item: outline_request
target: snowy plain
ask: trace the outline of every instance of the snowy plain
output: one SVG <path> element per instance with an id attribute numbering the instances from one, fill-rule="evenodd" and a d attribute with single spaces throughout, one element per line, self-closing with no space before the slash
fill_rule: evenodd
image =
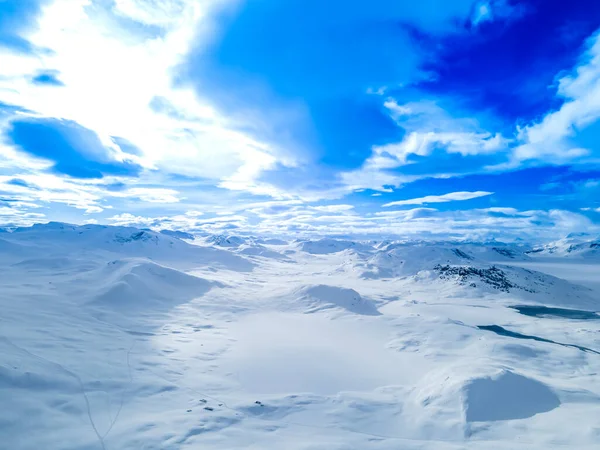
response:
<path id="1" fill-rule="evenodd" d="M 10 449 L 466 449 L 597 449 L 600 444 L 600 314 L 600 258 L 597 241 L 587 237 L 569 238 L 537 249 L 496 243 L 360 242 L 326 239 L 284 241 L 233 236 L 196 237 L 131 228 L 49 223 L 0 233 L 0 401 L 0 447 Z"/>

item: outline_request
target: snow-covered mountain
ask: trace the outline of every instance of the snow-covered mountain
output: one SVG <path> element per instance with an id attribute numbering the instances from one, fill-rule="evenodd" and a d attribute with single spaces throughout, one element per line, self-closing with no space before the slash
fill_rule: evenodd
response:
<path id="1" fill-rule="evenodd" d="M 596 375 L 600 368 L 600 289 L 581 287 L 573 276 L 582 270 L 600 275 L 600 267 L 591 259 L 533 254 L 522 244 L 459 242 L 359 242 L 331 239 L 291 241 L 231 236 L 192 239 L 185 234 L 93 225 L 80 226 L 52 223 L 0 233 L 0 399 L 0 430 L 5 448 L 118 449 L 122 448 L 409 449 L 501 449 L 596 448 L 599 434 L 594 431 L 600 388 Z"/>
<path id="2" fill-rule="evenodd" d="M 236 253 L 247 256 L 255 256 L 267 258 L 281 259 L 290 259 L 286 255 L 264 245 L 259 244 L 255 243 L 250 243 L 248 244 L 242 244 L 236 249 Z M 275 244 L 278 246 L 280 244 Z"/>
<path id="3" fill-rule="evenodd" d="M 465 264 L 475 259 L 472 255 L 463 251 L 458 248 L 444 247 L 437 245 L 392 244 L 387 246 L 382 250 L 378 250 L 366 260 L 364 264 L 358 264 L 364 270 L 362 276 L 366 278 L 391 278 L 411 276 L 415 275 L 420 271 L 433 269 L 437 264 Z"/>
<path id="4" fill-rule="evenodd" d="M 186 232 L 175 230 L 168 230 L 164 229 L 159 231 L 161 232 L 159 233 L 163 234 L 181 239 L 193 240 L 196 238 L 193 234 Z"/>
<path id="5" fill-rule="evenodd" d="M 213 235 L 209 236 L 204 240 L 209 244 L 221 247 L 230 248 L 234 248 L 246 243 L 247 242 L 245 238 L 239 236 L 229 235 L 223 235 Z"/>
<path id="6" fill-rule="evenodd" d="M 250 261 L 246 260 L 221 249 L 192 245 L 176 236 L 130 227 L 120 227 L 97 225 L 74 225 L 51 222 L 47 224 L 37 224 L 31 227 L 17 228 L 11 233 L 3 234 L 1 245 L 13 248 L 12 251 L 3 252 L 6 258 L 12 258 L 16 262 L 29 255 L 37 259 L 41 256 L 45 258 L 58 256 L 62 257 L 74 254 L 79 255 L 86 252 L 90 252 L 90 258 L 110 258 L 114 255 L 125 257 L 143 257 L 157 262 L 167 263 L 180 268 L 188 268 L 202 263 L 235 270 L 251 270 L 253 265 Z"/>
<path id="7" fill-rule="evenodd" d="M 568 234 L 565 238 L 564 238 L 536 248 L 530 251 L 528 255 L 535 256 L 555 256 L 575 258 L 600 260 L 600 236 L 594 236 L 584 233 Z"/>
<path id="8" fill-rule="evenodd" d="M 459 247 L 463 251 L 472 255 L 477 259 L 495 262 L 503 262 L 507 264 L 520 261 L 528 261 L 531 259 L 527 252 L 531 251 L 529 246 L 511 245 L 506 244 L 502 245 L 496 243 L 491 245 L 481 244 L 464 244 Z"/>
<path id="9" fill-rule="evenodd" d="M 346 240 L 324 238 L 317 240 L 305 240 L 299 242 L 298 247 L 301 251 L 315 255 L 320 255 L 336 253 L 346 250 L 352 250 L 357 252 L 372 251 L 372 246 L 358 242 Z"/>
<path id="10" fill-rule="evenodd" d="M 410 276 L 415 275 L 420 271 L 433 269 L 437 265 L 488 265 L 492 263 L 508 264 L 518 261 L 527 261 L 531 259 L 519 248 L 508 246 L 501 247 L 496 244 L 489 246 L 484 245 L 453 243 L 404 243 L 390 243 L 372 252 L 363 265 L 364 271 L 363 276 L 369 278 L 386 278 Z"/>
<path id="11" fill-rule="evenodd" d="M 258 244 L 271 245 L 275 245 L 279 246 L 288 244 L 288 241 L 282 239 L 274 238 L 259 238 L 254 241 Z"/>
<path id="12" fill-rule="evenodd" d="M 358 258 L 351 262 L 349 269 L 364 279 L 377 280 L 404 279 L 416 284 L 451 285 L 465 296 L 482 295 L 491 291 L 509 293 L 514 296 L 548 304 L 578 307 L 592 307 L 597 303 L 589 289 L 531 269 L 510 265 L 514 262 L 530 261 L 529 257 L 518 250 L 508 247 L 499 248 L 496 244 L 489 246 L 471 244 L 459 246 L 455 244 L 396 243 L 386 245 L 383 250 L 378 250 L 364 258 Z"/>

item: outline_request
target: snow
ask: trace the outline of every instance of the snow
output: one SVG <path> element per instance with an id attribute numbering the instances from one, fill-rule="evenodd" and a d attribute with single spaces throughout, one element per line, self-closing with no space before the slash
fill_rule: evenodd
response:
<path id="1" fill-rule="evenodd" d="M 295 291 L 293 295 L 298 301 L 306 306 L 306 312 L 316 312 L 326 309 L 338 307 L 356 314 L 369 315 L 380 315 L 376 307 L 372 301 L 363 299 L 359 293 L 355 290 L 342 287 L 323 285 L 318 285 L 314 286 L 305 286 Z"/>
<path id="2" fill-rule="evenodd" d="M 492 377 L 474 379 L 465 386 L 466 404 L 466 422 L 489 421 L 523 419 L 552 410 L 560 406 L 560 400 L 548 386 L 538 381 L 512 372 L 504 370 Z"/>
<path id="3" fill-rule="evenodd" d="M 473 255 L 475 258 L 488 261 L 502 261 L 507 264 L 511 264 L 517 261 L 528 261 L 532 258 L 526 253 L 529 249 L 516 246 L 504 245 L 495 244 L 490 246 L 484 245 L 471 245 L 461 246 L 463 250 Z"/>
<path id="4" fill-rule="evenodd" d="M 284 245 L 288 244 L 288 242 L 282 239 L 272 238 L 269 238 L 265 239 L 257 239 L 256 242 L 260 244 L 275 245 Z"/>
<path id="5" fill-rule="evenodd" d="M 224 366 L 235 374 L 244 391 L 265 395 L 293 393 L 308 393 L 320 395 L 334 395 L 341 391 L 352 391 L 371 390 L 383 385 L 394 384 L 409 377 L 401 362 L 405 363 L 418 358 L 413 355 L 396 358 L 379 345 L 378 332 L 371 323 L 365 324 L 332 322 L 322 317 L 315 318 L 284 313 L 269 313 L 246 317 L 232 329 L 232 335 L 241 343 L 224 360 Z M 355 357 L 358 352 L 362 358 Z"/>
<path id="6" fill-rule="evenodd" d="M 257 244 L 243 244 L 238 247 L 237 253 L 248 256 L 258 256 L 268 258 L 282 259 L 285 260 L 289 259 L 287 256 L 274 250 L 268 248 L 263 245 Z"/>
<path id="7" fill-rule="evenodd" d="M 3 233 L 0 239 L 0 400 L 0 431 L 3 448 L 120 449 L 238 449 L 537 449 L 560 448 L 595 449 L 600 439 L 596 418 L 600 400 L 600 323 L 591 312 L 600 310 L 600 284 L 588 280 L 598 278 L 600 268 L 593 258 L 525 253 L 523 246 L 497 243 L 352 242 L 332 239 L 293 241 L 265 238 L 209 239 L 123 227 L 50 223 Z M 515 307 L 524 305 L 581 310 L 576 314 L 522 314 Z"/>
<path id="8" fill-rule="evenodd" d="M 147 261 L 134 259 L 120 259 L 109 262 L 105 267 L 88 277 L 87 283 L 91 285 L 97 280 L 101 281 L 94 289 L 98 294 L 93 296 L 91 302 L 96 306 L 109 306 L 113 308 L 147 308 L 150 301 L 170 302 L 192 299 L 203 294 L 210 289 L 211 283 L 198 277 L 192 276 L 170 268 Z"/>
<path id="9" fill-rule="evenodd" d="M 600 260 L 600 236 L 594 236 L 584 233 L 568 234 L 566 237 L 557 241 L 549 243 L 534 249 L 530 252 L 530 256 L 553 256 L 553 255 L 578 259 L 583 259 Z"/>
<path id="10" fill-rule="evenodd" d="M 299 248 L 303 251 L 315 255 L 336 253 L 345 250 L 367 251 L 371 249 L 370 246 L 352 241 L 324 238 L 319 240 L 313 241 L 310 240 L 301 242 Z"/>
<path id="11" fill-rule="evenodd" d="M 196 238 L 193 234 L 186 232 L 175 230 L 168 230 L 162 229 L 164 230 L 160 230 L 160 233 L 181 239 L 193 240 Z"/>
<path id="12" fill-rule="evenodd" d="M 596 291 L 600 289 L 600 264 L 591 260 L 562 257 L 553 255 L 552 257 L 537 256 L 529 261 L 517 261 L 511 262 L 511 265 L 541 272 L 557 277 Z"/>
<path id="13" fill-rule="evenodd" d="M 222 247 L 231 248 L 238 247 L 247 242 L 244 238 L 237 236 L 229 235 L 231 236 L 223 235 L 214 235 L 206 238 L 206 242 L 217 246 Z"/>
<path id="14" fill-rule="evenodd" d="M 457 248 L 443 247 L 431 245 L 421 245 L 398 244 L 387 246 L 385 250 L 381 250 L 374 253 L 374 255 L 367 259 L 366 264 L 359 263 L 358 265 L 364 267 L 363 277 L 368 278 L 390 278 L 415 275 L 420 271 L 433 269 L 437 264 L 464 264 L 474 259 L 471 254 L 464 252 Z"/>

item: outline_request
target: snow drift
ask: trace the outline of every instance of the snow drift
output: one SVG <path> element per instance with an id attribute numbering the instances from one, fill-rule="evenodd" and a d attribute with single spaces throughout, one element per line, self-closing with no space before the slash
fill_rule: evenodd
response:
<path id="1" fill-rule="evenodd" d="M 365 299 L 355 290 L 337 286 L 319 285 L 313 286 L 306 286 L 294 291 L 292 295 L 295 302 L 302 305 L 306 313 L 310 313 L 330 309 L 341 309 L 355 314 L 366 315 L 378 315 L 380 314 L 373 302 Z"/>
<path id="2" fill-rule="evenodd" d="M 465 387 L 465 396 L 466 422 L 473 422 L 523 419 L 542 413 L 550 411 L 560 406 L 560 400 L 551 389 L 541 382 L 507 370 L 504 370 L 493 376 L 473 379 Z"/>
<path id="3" fill-rule="evenodd" d="M 99 293 L 93 296 L 91 303 L 97 306 L 108 306 L 116 308 L 146 308 L 158 304 L 172 304 L 202 296 L 214 285 L 207 280 L 147 261 L 141 260 L 116 260 L 110 262 L 96 275 L 96 279 L 102 280 L 102 284 L 97 287 Z"/>

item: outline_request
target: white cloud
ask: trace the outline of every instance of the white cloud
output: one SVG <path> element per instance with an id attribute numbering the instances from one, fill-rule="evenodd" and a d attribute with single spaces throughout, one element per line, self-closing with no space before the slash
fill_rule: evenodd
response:
<path id="1" fill-rule="evenodd" d="M 435 209 L 419 207 L 407 210 L 380 211 L 374 214 L 359 214 L 348 216 L 343 213 L 320 216 L 302 209 L 289 211 L 276 216 L 265 216 L 256 226 L 240 229 L 255 233 L 266 233 L 282 235 L 336 235 L 364 237 L 399 236 L 408 238 L 439 239 L 455 238 L 488 239 L 492 237 L 500 239 L 555 239 L 573 231 L 588 230 L 600 230 L 598 226 L 582 215 L 561 210 L 541 211 L 521 211 L 511 208 L 496 208 L 450 211 L 439 211 Z"/>
<path id="2" fill-rule="evenodd" d="M 185 212 L 185 215 L 189 217 L 198 217 L 204 214 L 202 211 L 190 210 Z"/>
<path id="3" fill-rule="evenodd" d="M 235 215 L 221 216 L 209 218 L 201 218 L 197 215 L 191 214 L 178 214 L 169 216 L 165 215 L 153 216 L 141 216 L 128 213 L 123 213 L 107 218 L 112 225 L 123 226 L 146 227 L 156 230 L 165 229 L 186 231 L 207 232 L 218 232 L 223 229 L 244 227 L 248 230 L 248 218 L 242 215 Z"/>
<path id="4" fill-rule="evenodd" d="M 484 22 L 490 21 L 493 19 L 492 8 L 488 2 L 481 2 L 475 8 L 473 16 L 471 20 L 474 26 Z"/>
<path id="5" fill-rule="evenodd" d="M 404 205 L 419 205 L 429 203 L 443 203 L 453 201 L 463 201 L 486 196 L 492 195 L 494 192 L 478 191 L 473 192 L 462 191 L 458 192 L 455 192 L 442 195 L 435 195 L 405 200 L 391 202 L 383 205 L 383 207 L 399 206 Z"/>
<path id="6" fill-rule="evenodd" d="M 391 154 L 402 163 L 406 163 L 406 157 L 411 154 L 426 156 L 430 154 L 436 146 L 441 146 L 449 153 L 456 153 L 464 156 L 493 153 L 505 149 L 510 141 L 498 133 L 492 133 L 483 129 L 475 119 L 469 118 L 452 117 L 433 101 L 424 101 L 408 103 L 403 105 L 398 104 L 395 100 L 390 98 L 384 104 L 396 122 L 407 131 L 407 137 L 402 142 L 388 146 Z M 384 147 L 379 153 L 386 151 Z"/>
<path id="7" fill-rule="evenodd" d="M 420 208 L 416 208 L 405 210 L 401 210 L 379 211 L 373 214 L 377 218 L 417 218 L 424 215 L 429 215 L 432 213 L 436 213 L 439 211 L 434 208 L 418 207 Z"/>
<path id="8" fill-rule="evenodd" d="M 484 129 L 473 118 L 458 118 L 450 116 L 434 102 L 427 100 L 399 105 L 392 97 L 386 101 L 385 106 L 399 126 L 406 130 L 406 137 L 400 142 L 373 147 L 371 155 L 359 170 L 342 175 L 342 179 L 351 187 L 367 187 L 375 190 L 387 186 L 398 187 L 411 180 L 391 171 L 401 172 L 403 166 L 413 163 L 411 156 L 430 157 L 436 149 L 443 149 L 446 153 L 464 156 L 478 155 L 507 154 L 507 162 L 492 164 L 482 170 L 509 170 L 517 168 L 527 161 L 541 161 L 545 163 L 562 164 L 574 161 L 599 161 L 600 155 L 587 143 L 578 141 L 579 133 L 600 119 L 600 32 L 590 38 L 588 48 L 581 56 L 579 63 L 570 74 L 557 79 L 557 96 L 565 101 L 558 110 L 547 113 L 540 122 L 517 128 L 516 139 L 511 139 Z M 474 12 L 479 21 L 491 19 L 495 12 L 505 17 L 523 12 L 510 7 L 505 2 L 499 1 L 494 3 L 482 2 Z M 432 163 L 431 172 L 420 176 L 452 176 L 452 173 L 436 173 Z"/>
<path id="9" fill-rule="evenodd" d="M 505 0 L 484 0 L 475 5 L 471 19 L 471 23 L 475 26 L 502 18 L 516 18 L 523 14 L 526 10 L 526 7 L 521 4 L 512 4 Z"/>
<path id="10" fill-rule="evenodd" d="M 476 155 L 512 154 L 512 168 L 531 158 L 558 163 L 593 156 L 592 151 L 576 141 L 577 133 L 600 118 L 600 37 L 595 36 L 574 72 L 558 80 L 558 95 L 566 101 L 559 110 L 547 114 L 541 122 L 520 129 L 515 141 L 484 127 L 472 117 L 454 117 L 434 102 L 428 100 L 401 104 L 391 97 L 384 103 L 388 113 L 406 133 L 401 141 L 371 148 L 371 153 L 359 169 L 340 172 L 324 169 L 314 176 L 294 153 L 248 136 L 234 119 L 219 112 L 188 86 L 176 85 L 173 80 L 177 70 L 191 50 L 209 43 L 214 12 L 230 1 L 164 0 L 119 0 L 97 3 L 86 0 L 55 0 L 44 8 L 37 29 L 27 37 L 35 44 L 52 50 L 32 57 L 0 50 L 0 101 L 25 107 L 39 115 L 73 120 L 96 132 L 116 159 L 131 158 L 147 169 L 139 179 L 110 177 L 99 180 L 80 180 L 47 173 L 51 163 L 27 155 L 0 141 L 0 188 L 12 204 L 3 208 L 2 220 L 9 221 L 20 213 L 24 222 L 45 218 L 40 211 L 65 205 L 79 210 L 80 214 L 95 214 L 100 223 L 113 207 L 110 223 L 206 230 L 229 226 L 273 232 L 298 229 L 320 233 L 424 233 L 451 232 L 450 225 L 456 226 L 456 233 L 466 233 L 467 226 L 479 226 L 490 232 L 497 225 L 526 230 L 537 218 L 564 227 L 583 223 L 580 216 L 558 211 L 544 213 L 497 208 L 467 213 L 443 213 L 430 208 L 370 213 L 348 204 L 318 205 L 310 202 L 339 199 L 351 192 L 372 189 L 375 197 L 427 176 L 442 177 L 456 175 L 436 169 L 433 159 L 441 152 L 464 157 Z M 452 193 L 386 203 L 385 207 L 466 200 L 492 194 L 480 191 Z M 297 184 L 286 187 L 260 179 L 268 171 L 275 171 L 280 167 L 304 169 Z M 41 69 L 57 70 L 65 86 L 52 88 L 31 84 L 31 76 Z M 482 2 L 473 19 L 480 22 L 500 16 L 504 1 Z M 142 150 L 140 156 L 126 156 L 110 137 L 124 137 Z M 249 202 L 243 193 L 273 197 L 273 202 Z M 138 31 L 123 28 L 118 19 L 146 24 Z M 187 175 L 192 182 L 173 183 L 170 174 Z M 407 169 L 417 159 L 431 172 Z M 213 190 L 200 202 L 197 195 L 206 185 Z M 158 207 L 177 203 L 168 211 L 182 211 L 169 216 Z M 387 94 L 384 88 L 372 90 L 383 100 Z M 23 184 L 10 183 L 14 177 L 24 180 Z M 8 123 L 0 121 L 0 132 Z M 519 144 L 511 154 L 509 146 Z M 192 185 L 200 179 L 205 185 Z"/>
<path id="11" fill-rule="evenodd" d="M 148 25 L 166 26 L 171 25 L 184 15 L 189 12 L 185 0 L 115 0 L 115 11 L 118 13 Z"/>
<path id="12" fill-rule="evenodd" d="M 156 222 L 158 219 L 154 218 L 140 216 L 136 216 L 129 213 L 122 213 L 108 218 L 107 220 L 111 222 L 114 226 L 148 226 Z"/>
<path id="13" fill-rule="evenodd" d="M 178 191 L 172 189 L 154 188 L 131 188 L 120 194 L 112 194 L 116 196 L 133 197 L 140 199 L 142 201 L 152 203 L 174 203 L 179 202 Z"/>
<path id="14" fill-rule="evenodd" d="M 9 197 L 14 200 L 45 204 L 54 203 L 64 204 L 90 213 L 103 211 L 100 203 L 103 198 L 102 190 L 95 185 L 66 179 L 50 174 L 31 174 L 25 173 L 20 174 L 16 177 L 9 176 L 0 176 L 0 189 Z M 11 181 L 15 178 L 21 180 L 24 184 L 12 184 Z"/>
<path id="15" fill-rule="evenodd" d="M 18 173 L 13 176 L 0 176 L 0 188 L 9 198 L 23 202 L 50 204 L 54 203 L 67 205 L 77 209 L 85 210 L 85 214 L 99 213 L 112 206 L 108 203 L 113 199 L 120 199 L 138 202 L 143 202 L 161 204 L 172 204 L 180 201 L 179 192 L 173 189 L 144 187 L 134 187 L 121 190 L 110 190 L 106 188 L 113 182 L 121 182 L 120 178 L 107 178 L 99 180 L 82 180 L 65 178 L 52 174 L 28 173 Z M 15 179 L 21 180 L 21 184 L 10 183 Z"/>
<path id="16" fill-rule="evenodd" d="M 420 178 L 416 176 L 407 176 L 390 173 L 384 170 L 387 159 L 373 160 L 377 158 L 372 156 L 359 169 L 347 172 L 343 172 L 338 175 L 343 186 L 342 188 L 332 192 L 334 196 L 341 197 L 350 192 L 370 189 L 375 191 L 389 193 L 393 192 L 392 187 L 397 188 L 406 183 L 414 181 Z"/>
<path id="17" fill-rule="evenodd" d="M 410 155 L 423 156 L 430 156 L 436 148 L 442 148 L 448 153 L 453 153 L 465 156 L 494 153 L 506 148 L 506 139 L 498 134 L 467 132 L 443 132 L 422 131 L 418 132 L 411 132 L 402 142 L 373 147 L 373 154 L 365 164 L 375 169 L 387 169 L 396 168 L 410 163 L 408 159 Z"/>
<path id="18" fill-rule="evenodd" d="M 450 177 L 457 174 L 437 170 L 433 161 L 424 160 L 425 169 L 414 175 L 403 174 L 403 167 L 415 163 L 415 157 L 427 158 L 433 156 L 435 150 L 463 156 L 486 155 L 505 155 L 505 162 L 473 169 L 477 171 L 493 171 L 514 169 L 531 160 L 547 163 L 563 164 L 574 161 L 600 161 L 600 154 L 577 140 L 579 132 L 600 120 L 600 33 L 590 38 L 588 50 L 581 56 L 581 61 L 571 74 L 559 79 L 557 95 L 565 100 L 561 108 L 546 115 L 541 122 L 518 128 L 514 139 L 483 129 L 475 119 L 466 117 L 452 117 L 435 102 L 427 100 L 402 104 L 390 97 L 384 104 L 394 121 L 407 132 L 402 141 L 373 147 L 372 152 L 359 169 L 340 173 L 338 177 L 347 192 L 366 188 L 378 191 L 385 192 L 424 177 Z M 521 10 L 510 7 L 505 1 L 480 3 L 482 18 L 491 19 L 493 14 L 505 17 L 522 14 Z"/>
<path id="19" fill-rule="evenodd" d="M 335 205 L 331 205 L 315 206 L 310 208 L 313 209 L 317 211 L 328 212 L 336 212 L 349 211 L 354 209 L 354 205 L 344 204 L 333 204 Z"/>
<path id="20" fill-rule="evenodd" d="M 419 175 L 407 175 L 401 173 L 402 167 L 412 164 L 411 156 L 430 157 L 435 150 L 442 150 L 449 154 L 457 154 L 462 156 L 489 155 L 508 151 L 510 140 L 497 133 L 492 133 L 481 128 L 477 121 L 471 118 L 456 118 L 451 116 L 434 102 L 427 100 L 399 105 L 394 99 L 390 98 L 384 104 L 390 115 L 407 133 L 402 141 L 373 147 L 372 152 L 359 169 L 341 173 L 339 177 L 347 190 L 370 189 L 382 192 L 391 192 L 390 187 L 397 187 L 425 177 L 448 177 L 453 173 L 439 173 L 433 163 L 429 163 L 431 168 L 429 172 L 425 171 Z"/>
<path id="21" fill-rule="evenodd" d="M 104 211 L 104 209 L 98 206 L 89 206 L 85 211 L 86 214 L 100 213 L 100 212 Z"/>
<path id="22" fill-rule="evenodd" d="M 29 226 L 35 223 L 45 221 L 45 215 L 41 213 L 28 212 L 27 209 L 17 206 L 19 205 L 3 206 L 0 205 L 0 225 Z"/>
<path id="23" fill-rule="evenodd" d="M 174 85 L 173 76 L 191 48 L 201 46 L 203 40 L 209 40 L 213 13 L 232 2 L 226 0 L 211 2 L 191 0 L 117 0 L 112 10 L 106 11 L 107 6 L 84 0 L 56 0 L 43 8 L 37 29 L 27 36 L 33 44 L 52 50 L 35 56 L 2 52 L 0 71 L 0 101 L 21 106 L 42 116 L 73 120 L 94 131 L 117 158 L 125 155 L 109 137 L 114 136 L 125 138 L 141 150 L 141 156 L 126 156 L 149 169 L 210 179 L 228 189 L 251 190 L 261 172 L 277 163 L 291 163 L 289 156 L 280 161 L 272 148 L 234 129 L 236 125 L 201 100 L 190 87 Z M 0 144 L 0 166 L 9 165 L 42 169 L 49 164 L 20 156 L 10 147 Z M 64 87 L 50 88 L 32 83 L 31 76 L 38 71 L 50 68 L 58 72 Z M 145 28 L 127 29 L 115 18 L 120 16 L 161 28 L 159 35 L 148 34 Z M 24 160 L 19 163 L 15 155 Z"/>
<path id="24" fill-rule="evenodd" d="M 600 228 L 583 215 L 562 210 L 519 210 L 508 207 L 496 207 L 480 209 L 440 211 L 433 208 L 421 207 L 405 210 L 391 210 L 359 213 L 353 209 L 346 210 L 341 208 L 337 211 L 319 211 L 313 206 L 290 205 L 290 209 L 274 212 L 248 211 L 230 215 L 202 218 L 182 214 L 151 216 L 142 216 L 125 213 L 109 218 L 111 224 L 127 225 L 157 229 L 173 229 L 186 231 L 215 233 L 234 228 L 234 233 L 267 234 L 286 236 L 299 236 L 332 235 L 376 238 L 394 236 L 418 239 L 491 239 L 512 239 L 519 238 L 536 240 L 559 238 L 570 232 L 585 230 L 589 232 L 599 232 Z M 245 213 L 250 213 L 253 218 L 249 219 Z"/>
<path id="25" fill-rule="evenodd" d="M 540 160 L 553 163 L 563 163 L 584 158 L 593 154 L 593 149 L 583 147 L 577 143 L 577 134 L 600 119 L 600 33 L 589 39 L 589 47 L 581 56 L 579 65 L 575 67 L 571 74 L 558 79 L 558 87 L 557 96 L 565 100 L 561 107 L 557 110 L 549 113 L 538 123 L 519 129 L 518 137 L 521 144 L 514 149 L 512 164 L 514 166 L 525 160 Z"/>

